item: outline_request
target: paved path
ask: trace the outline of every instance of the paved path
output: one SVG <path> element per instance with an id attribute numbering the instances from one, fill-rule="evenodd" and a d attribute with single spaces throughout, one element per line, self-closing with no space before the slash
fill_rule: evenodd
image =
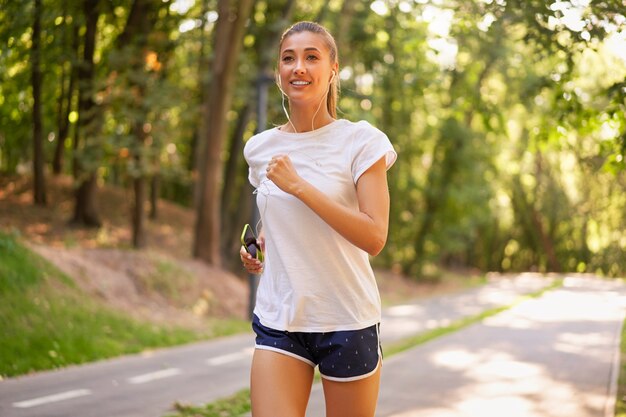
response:
<path id="1" fill-rule="evenodd" d="M 253 340 L 251 333 L 237 336 L 139 355 L 134 355 L 77 367 L 0 381 L 0 417 L 160 417 L 170 410 L 174 402 L 201 404 L 229 395 L 248 386 Z M 452 295 L 439 296 L 385 310 L 381 335 L 384 344 L 428 329 L 445 325 L 459 318 L 475 314 L 490 308 L 509 304 L 521 294 L 530 293 L 550 284 L 551 280 L 531 275 L 522 275 L 514 278 L 493 280 L 484 286 Z M 385 363 L 385 375 L 392 367 Z"/>
<path id="2" fill-rule="evenodd" d="M 626 290 L 623 283 L 590 278 L 572 277 L 565 280 L 563 288 L 548 292 L 540 298 L 526 301 L 479 324 L 440 338 L 393 357 L 385 361 L 377 417 L 608 417 L 613 415 L 621 325 L 626 309 Z M 323 416 L 323 401 L 319 384 L 313 390 L 308 416 Z"/>

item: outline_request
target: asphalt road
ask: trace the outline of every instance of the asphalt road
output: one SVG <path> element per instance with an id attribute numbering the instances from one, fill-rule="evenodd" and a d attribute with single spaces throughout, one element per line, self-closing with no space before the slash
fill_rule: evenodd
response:
<path id="1" fill-rule="evenodd" d="M 160 417 L 170 411 L 175 402 L 201 404 L 230 395 L 248 386 L 250 362 L 254 343 L 252 333 L 169 349 L 143 353 L 55 371 L 41 373 L 0 381 L 0 417 Z M 482 287 L 450 295 L 435 297 L 385 309 L 381 331 L 383 344 L 434 328 L 444 326 L 457 319 L 478 313 L 490 308 L 509 304 L 522 294 L 533 292 L 550 284 L 552 280 L 531 275 L 523 275 L 508 279 L 497 279 Z M 394 365 L 393 358 L 384 367 L 383 378 L 396 380 L 391 371 Z M 384 390 L 389 389 L 390 385 L 383 385 Z M 416 369 L 422 368 L 410 363 Z M 313 397 L 312 406 L 316 404 Z M 381 402 L 381 410 L 385 409 Z"/>
<path id="2" fill-rule="evenodd" d="M 619 361 L 620 332 L 626 309 L 626 288 L 621 282 L 579 277 L 565 278 L 563 287 L 546 293 L 540 298 L 527 300 L 506 311 L 477 324 L 392 357 L 384 362 L 377 417 L 613 417 Z M 318 383 L 313 391 L 307 416 L 324 416 L 321 388 Z"/>

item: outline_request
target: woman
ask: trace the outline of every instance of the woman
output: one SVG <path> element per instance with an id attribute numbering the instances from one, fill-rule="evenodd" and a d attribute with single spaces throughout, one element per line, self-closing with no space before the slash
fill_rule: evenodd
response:
<path id="1" fill-rule="evenodd" d="M 322 26 L 311 22 L 298 22 L 285 31 L 281 40 L 276 82 L 289 103 L 287 123 L 254 136 L 246 143 L 244 154 L 249 166 L 249 180 L 257 190 L 257 201 L 263 226 L 259 240 L 265 254 L 263 264 L 241 248 L 240 256 L 245 267 L 250 273 L 261 273 L 252 327 L 257 335 L 251 373 L 251 391 L 252 413 L 254 417 L 304 417 L 311 389 L 315 365 L 320 367 L 326 404 L 326 415 L 330 417 L 374 416 L 378 394 L 382 356 L 379 343 L 380 299 L 368 255 L 375 256 L 384 248 L 388 232 L 389 199 L 386 171 L 395 161 L 396 153 L 385 134 L 363 121 L 355 123 L 335 118 L 338 84 L 338 54 L 334 39 Z"/>

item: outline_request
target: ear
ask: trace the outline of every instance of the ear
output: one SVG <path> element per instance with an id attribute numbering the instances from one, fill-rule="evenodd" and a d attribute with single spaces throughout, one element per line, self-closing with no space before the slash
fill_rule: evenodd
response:
<path id="1" fill-rule="evenodd" d="M 329 83 L 333 81 L 338 74 L 338 63 L 334 63 L 331 67 L 331 77 L 329 81 Z"/>

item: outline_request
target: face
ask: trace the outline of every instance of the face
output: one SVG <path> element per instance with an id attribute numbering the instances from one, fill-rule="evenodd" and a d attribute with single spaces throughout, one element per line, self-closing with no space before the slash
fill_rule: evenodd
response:
<path id="1" fill-rule="evenodd" d="M 337 64 L 331 61 L 329 49 L 321 36 L 310 32 L 300 32 L 287 37 L 283 42 L 280 53 L 279 62 L 279 71 L 282 89 L 291 101 L 296 100 L 306 101 L 311 100 L 316 106 L 320 99 L 325 96 L 330 86 L 330 81 L 333 76 L 332 71 L 337 71 Z"/>

